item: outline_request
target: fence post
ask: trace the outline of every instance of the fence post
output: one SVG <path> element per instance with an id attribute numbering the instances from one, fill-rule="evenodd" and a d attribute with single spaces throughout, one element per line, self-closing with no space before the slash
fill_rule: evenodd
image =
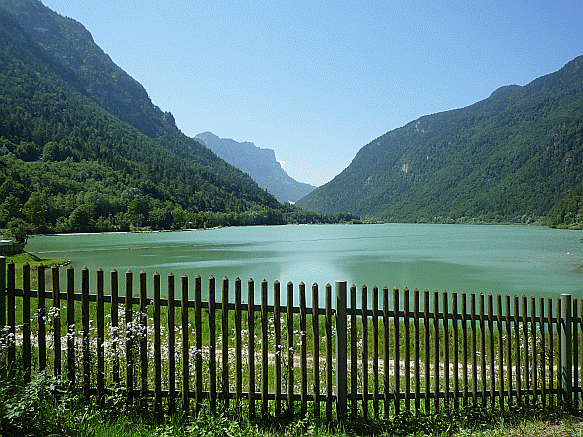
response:
<path id="1" fill-rule="evenodd" d="M 5 291 L 6 285 L 6 259 L 4 256 L 0 256 L 0 329 L 6 325 L 6 299 L 5 295 L 6 295 Z"/>
<path id="2" fill-rule="evenodd" d="M 337 403 L 336 407 L 337 419 L 341 420 L 345 418 L 347 405 L 347 281 L 336 281 L 335 285 L 336 303 L 336 367 L 336 397 Z"/>
<path id="3" fill-rule="evenodd" d="M 572 327 L 571 312 L 572 310 L 571 295 L 567 294 L 561 294 L 561 310 L 560 333 L 561 355 L 561 384 L 564 404 L 569 408 L 572 406 L 572 352 Z"/>

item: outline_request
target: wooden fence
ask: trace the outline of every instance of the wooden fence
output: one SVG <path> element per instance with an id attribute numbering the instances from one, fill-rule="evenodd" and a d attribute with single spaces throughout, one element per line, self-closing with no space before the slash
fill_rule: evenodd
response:
<path id="1" fill-rule="evenodd" d="M 8 255 L 22 252 L 24 249 L 25 244 L 0 244 L 0 255 Z"/>
<path id="2" fill-rule="evenodd" d="M 219 302 L 213 276 L 204 288 L 198 275 L 193 284 L 183 275 L 176 286 L 173 274 L 167 275 L 166 298 L 162 298 L 161 276 L 155 272 L 150 282 L 145 271 L 139 273 L 136 297 L 132 271 L 125 272 L 125 281 L 121 281 L 116 270 L 110 271 L 110 288 L 106 295 L 103 270 L 96 271 L 91 287 L 96 293 L 90 294 L 90 273 L 85 267 L 81 272 L 81 291 L 75 290 L 75 270 L 66 268 L 66 291 L 59 291 L 59 268 L 38 267 L 36 290 L 32 290 L 30 266 L 24 265 L 22 290 L 15 287 L 15 267 L 0 257 L 0 323 L 8 368 L 20 359 L 28 382 L 33 372 L 49 372 L 88 397 L 117 393 L 126 398 L 126 403 L 139 402 L 157 409 L 181 407 L 198 411 L 206 402 L 211 410 L 228 407 L 230 402 L 245 409 L 250 418 L 260 415 L 306 414 L 311 407 L 314 415 L 330 421 L 350 415 L 388 417 L 408 411 L 414 415 L 471 405 L 499 408 L 522 403 L 557 404 L 576 409 L 583 399 L 582 381 L 583 349 L 583 301 L 564 294 L 557 299 L 429 291 L 347 287 L 346 282 L 336 281 L 333 300 L 332 285 L 324 286 L 325 303 L 321 308 L 318 284 L 311 286 L 312 308 L 306 307 L 306 286 L 286 284 L 286 305 L 281 305 L 281 283 L 260 282 L 257 294 L 253 280 L 247 282 L 247 300 L 243 304 L 241 280 L 222 279 Z M 234 285 L 234 303 L 228 300 Z"/>

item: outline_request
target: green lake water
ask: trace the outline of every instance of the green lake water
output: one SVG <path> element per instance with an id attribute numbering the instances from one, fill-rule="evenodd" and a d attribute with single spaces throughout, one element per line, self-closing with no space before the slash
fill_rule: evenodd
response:
<path id="1" fill-rule="evenodd" d="M 75 270 L 76 282 L 80 284 L 81 268 L 85 266 L 90 269 L 90 284 L 94 287 L 96 270 L 101 267 L 105 272 L 107 288 L 110 270 L 115 269 L 120 273 L 120 288 L 123 293 L 124 272 L 131 269 L 135 278 L 134 294 L 137 294 L 137 276 L 142 269 L 148 274 L 148 288 L 154 272 L 160 272 L 164 294 L 167 275 L 172 272 L 176 277 L 177 296 L 180 275 L 189 276 L 191 295 L 195 274 L 202 276 L 204 296 L 208 277 L 212 275 L 217 279 L 217 295 L 220 296 L 220 281 L 225 275 L 230 281 L 232 290 L 235 277 L 243 280 L 243 296 L 246 296 L 248 278 L 254 278 L 258 293 L 260 280 L 267 279 L 271 291 L 275 280 L 282 282 L 282 304 L 285 300 L 285 284 L 291 280 L 296 288 L 302 280 L 310 291 L 313 282 L 318 283 L 322 294 L 325 284 L 341 279 L 360 287 L 365 283 L 372 291 L 372 286 L 447 291 L 555 296 L 569 292 L 575 297 L 583 296 L 583 276 L 577 270 L 582 261 L 581 231 L 560 230 L 531 226 L 497 226 L 385 224 L 381 225 L 323 225 L 246 227 L 174 232 L 148 233 L 38 236 L 29 240 L 27 251 L 45 256 L 69 258 Z M 61 274 L 62 288 L 65 283 L 64 268 Z M 323 293 L 319 299 L 323 305 Z"/>

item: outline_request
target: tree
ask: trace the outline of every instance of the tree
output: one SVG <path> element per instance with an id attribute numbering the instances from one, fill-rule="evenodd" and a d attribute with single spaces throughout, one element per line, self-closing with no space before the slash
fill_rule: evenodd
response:
<path id="1" fill-rule="evenodd" d="M 18 244 L 26 244 L 29 237 L 34 235 L 36 231 L 35 227 L 31 224 L 22 219 L 18 218 L 9 222 L 7 229 L 4 232 L 4 234 L 11 238 Z"/>

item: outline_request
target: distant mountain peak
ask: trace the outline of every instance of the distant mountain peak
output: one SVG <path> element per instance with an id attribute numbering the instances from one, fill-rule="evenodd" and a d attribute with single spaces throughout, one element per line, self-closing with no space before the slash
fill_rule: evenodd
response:
<path id="1" fill-rule="evenodd" d="M 272 194 L 281 202 L 295 202 L 316 188 L 314 186 L 296 181 L 287 174 L 277 159 L 273 149 L 257 147 L 253 142 L 238 142 L 232 139 L 221 138 L 210 132 L 199 133 L 195 138 L 199 140 L 208 148 L 221 158 L 230 164 L 249 174 L 257 183 L 260 187 L 265 189 Z"/>

